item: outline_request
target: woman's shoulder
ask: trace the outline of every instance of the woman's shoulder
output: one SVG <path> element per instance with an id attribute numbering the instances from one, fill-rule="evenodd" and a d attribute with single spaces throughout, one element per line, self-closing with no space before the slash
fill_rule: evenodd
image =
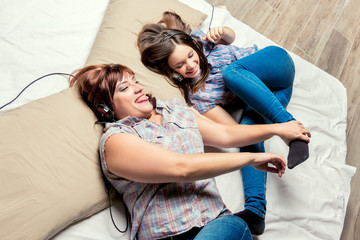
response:
<path id="1" fill-rule="evenodd" d="M 144 119 L 133 117 L 128 116 L 122 119 L 118 120 L 114 122 L 106 123 L 106 124 L 103 130 L 103 135 L 102 133 L 101 139 L 105 141 L 111 136 L 114 134 L 121 133 L 126 133 L 138 135 L 138 133 L 134 128 L 138 129 L 138 132 L 141 128 L 145 128 L 146 126 L 144 125 L 145 123 Z"/>
<path id="2" fill-rule="evenodd" d="M 105 142 L 108 138 L 115 134 L 120 133 L 132 133 L 132 130 L 129 124 L 128 124 L 122 120 L 118 120 L 118 121 L 106 124 L 103 130 L 103 133 L 101 137 L 101 142 Z"/>

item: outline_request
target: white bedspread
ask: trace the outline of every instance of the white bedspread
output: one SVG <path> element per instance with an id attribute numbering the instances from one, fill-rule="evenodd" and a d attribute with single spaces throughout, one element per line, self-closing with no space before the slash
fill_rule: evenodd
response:
<path id="1" fill-rule="evenodd" d="M 0 15 L 0 69 L 1 75 L 0 100 L 0 107 L 14 98 L 28 84 L 39 77 L 49 73 L 58 72 L 70 73 L 77 68 L 83 67 L 90 51 L 101 23 L 109 0 L 100 1 L 92 0 L 54 0 L 50 1 L 40 0 L 5 0 L 1 2 Z M 1 111 L 8 110 L 24 104 L 30 101 L 41 98 L 68 88 L 67 77 L 52 76 L 37 82 L 30 87 L 15 101 Z"/>
<path id="2" fill-rule="evenodd" d="M 310 158 L 304 163 L 291 170 L 287 170 L 282 179 L 272 174 L 268 174 L 266 229 L 264 234 L 257 238 L 262 240 L 287 239 L 298 240 L 311 239 L 339 239 L 342 231 L 346 208 L 350 192 L 350 181 L 356 169 L 345 164 L 346 150 L 346 123 L 347 105 L 346 92 L 342 84 L 335 78 L 297 56 L 291 53 L 295 63 L 296 73 L 293 95 L 288 110 L 313 133 L 310 145 Z M 0 12 L 0 69 L 2 76 L 0 91 L 0 106 L 4 105 L 16 96 L 28 83 L 45 74 L 55 72 L 69 73 L 84 65 L 103 17 L 108 1 L 86 0 L 55 0 L 51 1 L 37 0 L 4 0 Z M 55 237 L 56 240 L 81 239 L 128 239 L 129 232 L 120 235 L 113 226 L 109 214 L 109 208 L 68 228 Z M 225 9 L 215 9 L 212 26 L 222 25 L 232 27 L 237 33 L 235 44 L 242 47 L 256 43 L 260 48 L 274 43 L 234 18 Z M 19 99 L 1 111 L 14 108 L 28 102 L 60 91 L 68 87 L 67 78 L 58 75 L 39 81 L 26 90 Z M 240 172 L 236 171 L 216 178 L 220 190 L 225 202 L 231 210 L 237 211 L 243 209 L 243 192 Z M 266 142 L 266 150 L 287 156 L 288 148 L 279 138 L 274 137 Z M 211 6 L 203 0 L 180 0 L 190 6 L 211 15 Z M 122 230 L 125 225 L 125 216 L 121 204 L 117 203 L 113 210 L 117 224 Z M 203 28 L 206 32 L 210 17 L 203 23 Z"/>

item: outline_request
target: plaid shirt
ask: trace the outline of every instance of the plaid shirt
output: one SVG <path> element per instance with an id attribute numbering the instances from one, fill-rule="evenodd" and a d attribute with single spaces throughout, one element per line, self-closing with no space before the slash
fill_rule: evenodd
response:
<path id="1" fill-rule="evenodd" d="M 100 154 L 102 167 L 103 171 L 107 178 L 115 188 L 123 197 L 124 202 L 129 210 L 132 220 L 131 239 L 151 239 L 162 238 L 179 234 L 187 231 L 196 226 L 201 227 L 222 214 L 230 214 L 230 212 L 223 203 L 213 178 L 194 182 L 180 183 L 148 184 L 130 181 L 112 174 L 107 170 L 104 152 L 105 141 L 112 135 L 118 133 L 125 133 L 137 135 L 144 140 L 172 151 L 183 154 L 188 154 L 203 153 L 204 149 L 201 135 L 198 130 L 195 117 L 192 112 L 179 100 L 171 100 L 166 102 L 156 99 L 156 111 L 163 116 L 161 126 L 146 119 L 141 119 L 130 117 L 106 125 L 100 141 Z"/>
<path id="2" fill-rule="evenodd" d="M 214 47 L 211 42 L 207 41 L 203 41 L 203 47 L 204 53 L 211 67 L 209 75 L 205 85 L 202 89 L 198 90 L 195 94 L 190 94 L 190 99 L 194 108 L 198 110 L 201 113 L 207 112 L 213 108 L 218 105 L 225 104 L 227 99 L 236 97 L 225 85 L 223 79 L 222 74 L 226 67 L 236 60 L 240 59 L 256 52 L 258 49 L 256 45 L 252 47 L 244 48 L 240 48 L 233 45 L 228 45 L 216 44 Z M 192 32 L 192 36 L 200 39 L 205 36 L 205 33 L 200 30 L 195 30 L 197 31 Z M 198 80 L 195 77 L 194 81 Z"/>

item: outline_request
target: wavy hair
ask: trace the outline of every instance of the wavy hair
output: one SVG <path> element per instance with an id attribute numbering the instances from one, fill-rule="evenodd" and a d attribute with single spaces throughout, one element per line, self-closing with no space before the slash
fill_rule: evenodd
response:
<path id="1" fill-rule="evenodd" d="M 141 60 L 145 67 L 154 72 L 166 77 L 172 86 L 179 88 L 187 103 L 191 104 L 189 93 L 194 93 L 204 86 L 210 70 L 208 62 L 204 54 L 201 40 L 193 38 L 189 35 L 191 31 L 190 26 L 183 21 L 176 13 L 166 11 L 163 14 L 161 21 L 156 24 L 146 24 L 138 34 L 137 45 L 141 55 Z M 179 74 L 170 68 L 168 64 L 168 58 L 178 44 L 184 44 L 192 48 L 199 56 L 199 63 L 201 71 L 199 78 L 194 83 L 193 79 L 188 78 L 184 78 Z"/>
<path id="2" fill-rule="evenodd" d="M 112 109 L 114 109 L 113 101 L 116 88 L 117 82 L 122 80 L 125 74 L 134 75 L 134 72 L 129 68 L 123 65 L 117 64 L 104 64 L 100 65 L 90 65 L 75 71 L 69 81 L 70 83 L 70 87 L 77 87 L 80 94 L 84 100 L 92 110 L 99 119 L 101 119 L 101 117 L 96 109 L 99 104 L 105 104 Z"/>

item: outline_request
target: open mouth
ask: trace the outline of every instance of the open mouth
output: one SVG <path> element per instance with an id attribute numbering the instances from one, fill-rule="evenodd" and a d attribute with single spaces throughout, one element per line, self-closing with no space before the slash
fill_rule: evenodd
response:
<path id="1" fill-rule="evenodd" d="M 141 103 L 146 102 L 149 100 L 148 96 L 147 96 L 144 94 L 141 95 L 137 98 L 135 102 L 137 103 Z"/>
<path id="2" fill-rule="evenodd" d="M 194 70 L 187 72 L 187 75 L 191 75 L 192 76 L 196 74 L 198 70 L 198 68 L 195 68 Z"/>

